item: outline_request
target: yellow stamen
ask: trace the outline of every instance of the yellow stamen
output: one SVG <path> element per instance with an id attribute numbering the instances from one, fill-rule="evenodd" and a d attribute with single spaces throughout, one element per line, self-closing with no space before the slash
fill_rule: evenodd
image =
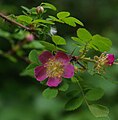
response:
<path id="1" fill-rule="evenodd" d="M 46 67 L 46 72 L 48 77 L 58 77 L 59 78 L 63 75 L 64 71 L 63 63 L 61 61 L 57 60 L 54 58 L 50 58 L 47 63 L 46 63 L 44 67 Z"/>

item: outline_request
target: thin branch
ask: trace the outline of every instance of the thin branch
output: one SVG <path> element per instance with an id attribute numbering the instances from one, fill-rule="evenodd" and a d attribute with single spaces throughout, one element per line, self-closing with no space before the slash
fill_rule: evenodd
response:
<path id="1" fill-rule="evenodd" d="M 4 14 L 0 13 L 0 17 L 11 23 L 21 27 L 22 28 L 26 29 L 28 31 L 32 31 L 34 30 L 30 28 L 23 25 L 19 23 L 14 20 L 12 20 L 6 16 Z"/>
<path id="2" fill-rule="evenodd" d="M 79 64 L 84 70 L 88 69 L 78 61 L 76 61 L 78 65 Z"/>
<path id="3" fill-rule="evenodd" d="M 87 58 L 83 58 L 81 59 L 86 61 L 95 63 L 96 61 L 93 59 Z"/>
<path id="4" fill-rule="evenodd" d="M 82 87 L 81 86 L 81 85 L 77 79 L 76 80 L 81 92 L 86 104 L 88 107 L 89 109 L 89 104 L 87 100 L 84 92 Z"/>

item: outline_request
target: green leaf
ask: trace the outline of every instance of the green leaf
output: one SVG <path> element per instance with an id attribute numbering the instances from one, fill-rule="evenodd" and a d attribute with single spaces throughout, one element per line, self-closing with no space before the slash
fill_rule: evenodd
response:
<path id="1" fill-rule="evenodd" d="M 77 31 L 77 36 L 82 40 L 85 42 L 90 41 L 92 39 L 92 35 L 84 28 L 79 28 Z"/>
<path id="2" fill-rule="evenodd" d="M 74 98 L 68 101 L 65 106 L 65 109 L 70 111 L 73 110 L 74 110 L 80 107 L 83 101 L 83 98 L 81 97 L 77 98 Z"/>
<path id="3" fill-rule="evenodd" d="M 58 93 L 58 89 L 54 88 L 48 88 L 43 91 L 43 96 L 49 99 L 55 98 L 56 97 Z"/>
<path id="4" fill-rule="evenodd" d="M 61 48 L 56 46 L 56 49 L 60 51 L 67 52 L 65 49 Z"/>
<path id="5" fill-rule="evenodd" d="M 11 37 L 10 36 L 10 33 L 6 31 L 3 31 L 1 28 L 0 31 L 0 37 L 7 38 Z"/>
<path id="6" fill-rule="evenodd" d="M 64 23 L 64 22 L 60 20 L 53 16 L 49 16 L 50 19 L 51 17 L 51 20 L 62 23 Z"/>
<path id="7" fill-rule="evenodd" d="M 110 39 L 103 37 L 99 35 L 95 35 L 92 37 L 91 46 L 92 44 L 95 48 L 93 49 L 97 48 L 96 49 L 101 52 L 108 51 L 109 51 L 112 45 L 112 43 Z"/>
<path id="8" fill-rule="evenodd" d="M 73 83 L 77 83 L 78 81 L 79 80 L 75 77 L 72 77 L 71 80 Z"/>
<path id="9" fill-rule="evenodd" d="M 17 20 L 23 22 L 30 24 L 32 20 L 32 18 L 28 16 L 24 15 L 21 15 L 17 17 Z"/>
<path id="10" fill-rule="evenodd" d="M 30 9 L 26 8 L 28 7 L 22 6 L 20 7 L 23 9 L 28 13 L 30 13 Z"/>
<path id="11" fill-rule="evenodd" d="M 12 37 L 18 40 L 22 40 L 26 37 L 26 33 L 22 30 L 18 31 L 17 33 L 15 33 L 11 36 L 14 36 Z"/>
<path id="12" fill-rule="evenodd" d="M 56 35 L 53 35 L 52 38 L 53 42 L 57 45 L 66 45 L 66 43 L 65 39 L 60 36 Z"/>
<path id="13" fill-rule="evenodd" d="M 36 8 L 37 7 L 34 7 L 30 9 L 30 14 L 37 15 Z"/>
<path id="14" fill-rule="evenodd" d="M 32 63 L 28 65 L 26 69 L 27 70 L 33 69 L 40 64 Z"/>
<path id="15" fill-rule="evenodd" d="M 80 44 L 84 44 L 85 42 L 80 39 L 76 37 L 71 37 L 72 39 L 73 40 L 79 43 Z"/>
<path id="16" fill-rule="evenodd" d="M 104 94 L 104 90 L 100 88 L 96 88 L 89 90 L 86 94 L 86 96 L 87 100 L 94 101 L 99 100 Z"/>
<path id="17" fill-rule="evenodd" d="M 83 23 L 81 22 L 77 19 L 73 17 L 69 17 L 65 18 L 62 18 L 62 22 L 63 21 L 67 24 L 71 26 L 76 27 L 76 23 L 82 26 L 83 26 Z"/>
<path id="18" fill-rule="evenodd" d="M 34 63 L 30 63 L 32 64 L 29 64 L 25 70 L 19 75 L 24 76 L 28 76 L 26 75 L 33 77 L 34 77 L 34 70 L 37 65 L 38 67 L 38 64 Z"/>
<path id="19" fill-rule="evenodd" d="M 49 24 L 53 25 L 54 23 L 52 21 L 46 20 L 38 19 L 36 20 L 35 20 L 31 23 L 40 23 Z"/>
<path id="20" fill-rule="evenodd" d="M 65 18 L 71 15 L 70 14 L 69 12 L 59 12 L 58 14 L 57 12 L 57 17 L 60 19 Z"/>
<path id="21" fill-rule="evenodd" d="M 69 18 L 63 18 L 62 21 L 63 21 L 67 24 L 71 26 L 76 27 L 76 23 L 73 21 L 74 20 L 70 18 L 72 17 L 67 17 Z"/>
<path id="22" fill-rule="evenodd" d="M 73 90 L 69 92 L 65 95 L 70 98 L 71 98 L 79 96 L 80 91 L 78 90 Z"/>
<path id="23" fill-rule="evenodd" d="M 29 56 L 28 57 L 31 62 L 39 64 L 38 55 L 36 50 L 32 50 L 29 54 Z"/>
<path id="24" fill-rule="evenodd" d="M 105 106 L 97 104 L 91 104 L 93 105 L 89 105 L 89 109 L 94 116 L 97 117 L 108 117 L 109 111 L 109 109 Z"/>
<path id="25" fill-rule="evenodd" d="M 6 54 L 3 56 L 9 59 L 9 60 L 15 63 L 17 62 L 17 59 L 15 57 L 8 54 Z"/>
<path id="26" fill-rule="evenodd" d="M 45 46 L 46 49 L 52 51 L 56 50 L 56 46 L 55 45 L 48 42 L 42 41 L 39 42 L 44 46 Z"/>
<path id="27" fill-rule="evenodd" d="M 84 26 L 82 22 L 76 18 L 72 17 L 70 17 L 71 19 L 72 20 L 79 25 Z"/>
<path id="28" fill-rule="evenodd" d="M 30 70 L 25 70 L 19 74 L 22 76 L 29 76 L 34 77 L 34 69 L 28 69 Z"/>
<path id="29" fill-rule="evenodd" d="M 61 91 L 65 91 L 69 88 L 69 84 L 66 82 L 62 82 L 62 83 L 59 87 L 60 92 Z"/>
<path id="30" fill-rule="evenodd" d="M 56 11 L 56 7 L 53 5 L 49 3 L 41 3 L 41 5 L 45 8 L 51 9 L 55 11 Z"/>
<path id="31" fill-rule="evenodd" d="M 22 47 L 25 48 L 32 48 L 39 49 L 43 49 L 45 47 L 38 41 L 33 41 L 28 44 L 26 44 Z"/>

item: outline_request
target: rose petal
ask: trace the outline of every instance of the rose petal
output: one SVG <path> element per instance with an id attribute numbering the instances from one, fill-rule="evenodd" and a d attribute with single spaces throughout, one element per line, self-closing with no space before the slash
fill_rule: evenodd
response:
<path id="1" fill-rule="evenodd" d="M 49 78 L 47 82 L 47 85 L 50 87 L 57 87 L 61 82 L 62 81 L 61 78 Z"/>
<path id="2" fill-rule="evenodd" d="M 36 79 L 39 81 L 41 81 L 45 80 L 48 76 L 46 74 L 46 68 L 43 66 L 39 66 L 37 67 L 36 67 L 34 71 Z"/>
<path id="3" fill-rule="evenodd" d="M 52 53 L 48 51 L 44 51 L 39 57 L 39 59 L 43 64 L 47 62 L 49 58 L 53 57 Z"/>
<path id="4" fill-rule="evenodd" d="M 60 51 L 56 53 L 55 58 L 61 60 L 62 62 L 66 64 L 66 63 L 70 62 L 70 59 L 68 55 L 61 51 Z"/>
<path id="5" fill-rule="evenodd" d="M 63 77 L 66 78 L 70 78 L 74 76 L 74 66 L 70 64 L 67 64 L 66 66 L 65 64 Z"/>

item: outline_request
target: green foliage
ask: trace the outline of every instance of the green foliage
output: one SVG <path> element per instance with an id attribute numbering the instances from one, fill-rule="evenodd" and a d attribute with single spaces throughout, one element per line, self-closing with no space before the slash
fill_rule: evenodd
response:
<path id="1" fill-rule="evenodd" d="M 78 43 L 80 47 L 81 45 L 81 50 L 80 51 L 84 50 L 85 49 L 90 50 L 88 49 L 92 49 L 102 52 L 110 50 L 112 43 L 110 39 L 103 37 L 99 35 L 96 35 L 92 36 L 90 32 L 84 28 L 79 28 L 77 31 L 77 36 L 79 37 L 71 37 L 72 39 L 73 40 L 77 42 L 77 45 Z"/>
<path id="2" fill-rule="evenodd" d="M 69 87 L 69 84 L 66 82 L 62 82 L 62 83 L 59 87 L 58 89 L 61 91 L 67 91 Z"/>
<path id="3" fill-rule="evenodd" d="M 109 111 L 109 109 L 105 106 L 97 104 L 91 104 L 93 105 L 89 105 L 89 109 L 94 116 L 97 117 L 108 117 Z"/>
<path id="4" fill-rule="evenodd" d="M 75 41 L 80 45 L 84 44 L 85 42 L 80 39 L 76 37 L 71 37 L 71 39 Z"/>
<path id="5" fill-rule="evenodd" d="M 52 38 L 53 42 L 57 45 L 66 45 L 66 43 L 65 39 L 60 36 L 56 35 L 53 35 Z"/>
<path id="6" fill-rule="evenodd" d="M 53 5 L 49 3 L 41 3 L 41 5 L 45 8 L 51 9 L 55 11 L 56 11 L 56 7 Z"/>
<path id="7" fill-rule="evenodd" d="M 33 41 L 28 44 L 23 45 L 23 48 L 28 49 L 26 48 L 35 49 L 43 49 L 45 47 L 38 41 Z"/>
<path id="8" fill-rule="evenodd" d="M 66 94 L 67 97 L 72 98 L 79 96 L 80 91 L 78 90 L 73 90 L 71 91 Z"/>
<path id="9" fill-rule="evenodd" d="M 29 9 L 26 7 L 24 6 L 22 6 L 20 7 L 28 13 L 30 13 L 30 9 Z"/>
<path id="10" fill-rule="evenodd" d="M 96 88 L 89 90 L 86 94 L 86 96 L 87 100 L 94 101 L 99 100 L 104 94 L 104 90 L 100 88 Z"/>
<path id="11" fill-rule="evenodd" d="M 17 59 L 15 57 L 8 54 L 5 54 L 4 57 L 5 57 L 11 61 L 15 63 L 17 62 Z"/>
<path id="12" fill-rule="evenodd" d="M 31 62 L 39 64 L 38 55 L 36 50 L 32 50 L 29 54 L 29 59 Z"/>
<path id="13" fill-rule="evenodd" d="M 77 35 L 79 39 L 83 41 L 85 44 L 85 42 L 89 42 L 92 38 L 92 36 L 89 32 L 89 31 L 84 28 L 79 28 L 77 31 Z"/>
<path id="14" fill-rule="evenodd" d="M 40 42 L 47 50 L 51 51 L 60 50 L 65 52 L 66 51 L 62 48 L 58 47 L 51 43 L 43 41 L 40 41 Z"/>
<path id="15" fill-rule="evenodd" d="M 55 45 L 48 42 L 43 41 L 39 42 L 44 46 L 45 46 L 46 49 L 52 51 L 56 50 L 56 49 Z"/>
<path id="16" fill-rule="evenodd" d="M 72 21 L 73 21 L 77 24 L 83 26 L 85 25 L 81 22 L 81 21 L 74 17 L 70 17 Z"/>
<path id="17" fill-rule="evenodd" d="M 84 26 L 82 22 L 76 18 L 72 17 L 70 17 L 70 13 L 68 12 L 64 12 L 66 11 L 57 13 L 57 18 L 53 16 L 49 16 L 52 20 L 60 23 L 65 23 L 73 27 L 76 27 L 76 24 L 83 26 Z"/>
<path id="18" fill-rule="evenodd" d="M 28 65 L 26 69 L 27 70 L 33 69 L 39 64 L 33 63 L 32 63 Z"/>
<path id="19" fill-rule="evenodd" d="M 32 22 L 32 18 L 28 16 L 24 15 L 21 15 L 17 17 L 17 20 L 20 22 L 24 22 L 28 24 L 30 24 Z"/>
<path id="20" fill-rule="evenodd" d="M 70 111 L 74 110 L 78 108 L 82 105 L 83 99 L 84 98 L 80 97 L 78 98 L 73 98 L 66 103 L 65 108 L 65 109 Z"/>
<path id="21" fill-rule="evenodd" d="M 99 35 L 95 35 L 92 37 L 91 46 L 92 44 L 95 48 L 97 50 L 101 52 L 108 51 L 110 50 L 112 43 L 110 39 L 103 37 Z"/>
<path id="22" fill-rule="evenodd" d="M 70 14 L 69 12 L 59 12 L 58 14 L 57 12 L 57 16 L 60 20 L 61 19 L 65 18 L 71 15 Z"/>
<path id="23" fill-rule="evenodd" d="M 31 23 L 40 23 L 49 24 L 53 25 L 54 23 L 48 20 L 36 19 L 38 20 L 35 20 Z"/>
<path id="24" fill-rule="evenodd" d="M 37 15 L 36 8 L 34 7 L 30 9 L 30 14 L 35 15 Z"/>
<path id="25" fill-rule="evenodd" d="M 62 21 L 63 21 L 67 24 L 71 26 L 76 27 L 76 24 L 78 24 L 82 26 L 83 26 L 83 23 L 77 19 L 73 17 L 66 17 L 68 18 L 63 18 Z"/>
<path id="26" fill-rule="evenodd" d="M 21 73 L 20 75 L 23 76 L 29 76 L 34 77 L 34 70 L 37 65 L 38 67 L 38 64 L 34 63 L 32 63 L 28 65 L 26 69 L 22 72 Z"/>
<path id="27" fill-rule="evenodd" d="M 43 96 L 49 99 L 55 98 L 56 97 L 58 93 L 58 89 L 54 88 L 48 88 L 44 90 L 42 94 L 43 94 Z"/>
<path id="28" fill-rule="evenodd" d="M 69 18 L 64 18 L 63 21 L 67 24 L 71 26 L 76 27 L 76 25 L 75 21 L 72 21 L 74 20 L 70 18 L 72 17 L 67 17 Z"/>
<path id="29" fill-rule="evenodd" d="M 49 18 L 52 18 L 50 19 L 56 22 L 63 23 L 64 23 L 64 22 L 60 20 L 53 16 L 49 16 Z"/>
<path id="30" fill-rule="evenodd" d="M 10 36 L 10 33 L 1 29 L 0 30 L 0 37 L 7 38 L 7 40 Z"/>
<path id="31" fill-rule="evenodd" d="M 71 79 L 71 80 L 73 83 L 77 83 L 78 81 L 78 80 L 74 75 Z"/>
<path id="32" fill-rule="evenodd" d="M 11 36 L 14 38 L 18 40 L 22 40 L 26 38 L 25 37 L 27 33 L 26 31 L 21 30 L 16 32 Z"/>

